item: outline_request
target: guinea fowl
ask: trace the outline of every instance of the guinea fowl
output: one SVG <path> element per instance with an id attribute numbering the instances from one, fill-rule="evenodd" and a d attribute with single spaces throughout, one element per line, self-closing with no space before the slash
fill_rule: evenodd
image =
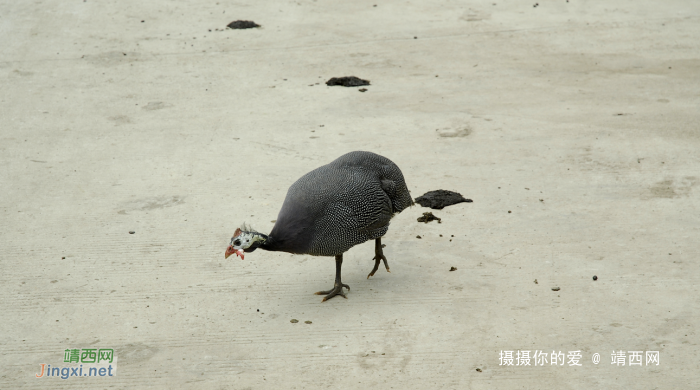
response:
<path id="1" fill-rule="evenodd" d="M 267 236 L 245 226 L 236 230 L 225 253 L 225 259 L 234 253 L 243 259 L 245 252 L 251 253 L 258 248 L 267 250 L 318 256 L 335 256 L 336 272 L 334 287 L 327 291 L 319 291 L 316 295 L 325 295 L 323 302 L 337 295 L 347 298 L 343 292 L 343 288 L 351 289 L 341 281 L 341 271 L 344 253 L 352 247 L 370 240 L 375 240 L 375 264 L 367 278 L 374 275 L 382 260 L 388 273 L 389 267 L 382 250 L 381 238 L 387 231 L 392 217 L 413 204 L 401 171 L 393 162 L 382 156 L 369 152 L 357 151 L 346 154 L 327 164 L 309 172 L 296 181 L 289 189 L 272 231 Z"/>

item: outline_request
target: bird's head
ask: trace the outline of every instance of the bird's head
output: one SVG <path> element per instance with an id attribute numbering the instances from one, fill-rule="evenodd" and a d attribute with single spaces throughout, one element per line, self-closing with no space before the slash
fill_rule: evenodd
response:
<path id="1" fill-rule="evenodd" d="M 252 252 L 266 241 L 266 236 L 260 233 L 248 229 L 244 227 L 244 231 L 238 228 L 231 239 L 230 244 L 227 248 L 225 254 L 225 258 L 228 258 L 230 255 L 235 254 L 243 259 L 244 259 L 244 252 Z"/>

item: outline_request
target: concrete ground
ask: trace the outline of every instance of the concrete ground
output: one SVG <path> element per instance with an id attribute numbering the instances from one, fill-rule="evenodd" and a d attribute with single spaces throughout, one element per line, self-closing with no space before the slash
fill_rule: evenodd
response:
<path id="1" fill-rule="evenodd" d="M 700 1 L 423 1 L 116 1 L 44 0 L 0 3 L 0 184 L 0 312 L 0 388 L 392 389 L 613 389 L 691 389 L 700 382 L 700 353 L 698 349 L 700 254 Z M 270 231 L 289 185 L 303 174 L 351 150 L 369 150 L 387 156 L 401 167 L 414 197 L 435 189 L 454 190 L 475 201 L 437 210 L 414 207 L 396 216 L 384 241 L 391 270 L 365 279 L 373 264 L 373 242 L 346 252 L 342 279 L 352 287 L 347 300 L 338 297 L 324 303 L 313 292 L 331 287 L 335 270 L 332 258 L 255 251 L 242 260 L 223 257 L 232 232 L 245 221 L 264 233 Z M 92 378 L 35 378 L 44 363 L 63 368 L 64 349 L 115 349 L 117 376 Z M 372 81 L 366 92 L 323 84 L 331 77 L 353 75 Z M 223 30 L 230 21 L 255 20 L 260 29 Z M 546 352 L 547 363 L 524 359 L 517 351 Z M 443 220 L 424 224 L 415 219 L 430 210 Z M 513 351 L 513 365 L 501 365 L 501 352 Z M 646 362 L 646 352 L 659 351 L 659 364 Z M 625 365 L 612 364 L 612 352 L 621 353 Z"/>

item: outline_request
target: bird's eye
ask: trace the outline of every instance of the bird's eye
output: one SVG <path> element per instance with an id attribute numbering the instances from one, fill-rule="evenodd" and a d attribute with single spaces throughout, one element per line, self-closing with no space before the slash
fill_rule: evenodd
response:
<path id="1" fill-rule="evenodd" d="M 240 246 L 241 242 L 240 240 L 235 240 L 234 243 L 235 246 Z"/>

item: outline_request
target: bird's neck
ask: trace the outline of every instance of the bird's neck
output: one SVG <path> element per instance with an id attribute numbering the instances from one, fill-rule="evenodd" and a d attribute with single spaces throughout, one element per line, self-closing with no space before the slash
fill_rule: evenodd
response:
<path id="1" fill-rule="evenodd" d="M 269 251 L 278 251 L 283 250 L 280 246 L 282 243 L 275 239 L 273 236 L 269 235 L 260 234 L 264 239 L 259 246 L 259 248 Z"/>
<path id="2" fill-rule="evenodd" d="M 258 242 L 260 243 L 258 246 L 259 248 L 267 250 L 271 250 L 268 248 L 274 243 L 274 239 L 271 236 L 260 233 L 255 233 L 262 239 Z"/>

